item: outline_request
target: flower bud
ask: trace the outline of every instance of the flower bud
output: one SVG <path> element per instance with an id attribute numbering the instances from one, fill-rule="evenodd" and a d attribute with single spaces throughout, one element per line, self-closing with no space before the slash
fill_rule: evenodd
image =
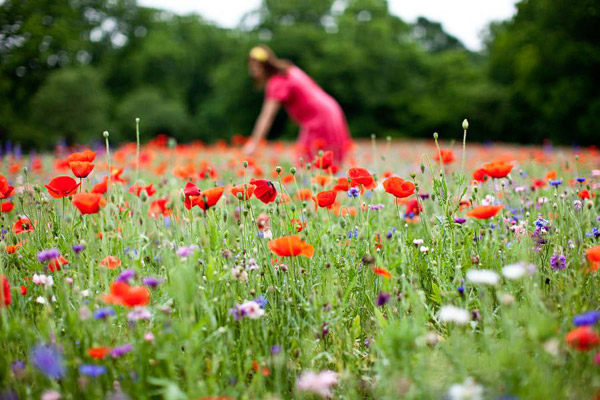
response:
<path id="1" fill-rule="evenodd" d="M 104 131 L 103 133 L 103 137 L 105 138 L 109 138 L 109 133 L 108 131 Z"/>
<path id="2" fill-rule="evenodd" d="M 466 119 L 464 119 L 462 123 L 462 126 L 463 130 L 468 130 L 469 126 L 468 120 Z"/>

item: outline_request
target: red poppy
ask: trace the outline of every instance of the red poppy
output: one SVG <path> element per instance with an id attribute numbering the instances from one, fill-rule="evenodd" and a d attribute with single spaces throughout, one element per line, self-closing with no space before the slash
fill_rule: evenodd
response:
<path id="1" fill-rule="evenodd" d="M 552 170 L 548 172 L 545 177 L 548 180 L 555 180 L 557 177 L 557 172 L 554 170 Z"/>
<path id="2" fill-rule="evenodd" d="M 81 178 L 86 178 L 91 172 L 94 168 L 94 164 L 90 162 L 84 161 L 71 161 L 69 164 L 70 167 L 72 172 L 76 177 Z"/>
<path id="3" fill-rule="evenodd" d="M 105 200 L 103 198 L 101 194 L 95 193 L 81 193 L 74 195 L 72 203 L 80 212 L 82 215 L 89 214 L 93 214 L 98 213 L 101 207 L 105 204 Z"/>
<path id="4" fill-rule="evenodd" d="M 422 210 L 422 207 L 417 198 L 412 198 L 407 201 L 405 210 L 406 214 L 408 214 L 419 215 Z"/>
<path id="5" fill-rule="evenodd" d="M 314 161 L 314 164 L 317 168 L 322 169 L 327 169 L 332 166 L 333 162 L 333 152 L 331 151 L 325 151 L 321 157 L 317 156 Z"/>
<path id="6" fill-rule="evenodd" d="M 125 183 L 127 182 L 123 177 L 122 179 L 121 174 L 124 172 L 124 168 L 113 168 L 111 172 L 110 182 L 121 183 Z"/>
<path id="7" fill-rule="evenodd" d="M 310 179 L 312 183 L 315 183 L 322 187 L 326 186 L 331 182 L 333 178 L 331 176 L 327 175 L 317 175 Z"/>
<path id="8" fill-rule="evenodd" d="M 57 258 L 52 259 L 48 264 L 47 267 L 50 272 L 60 271 L 62 267 L 63 266 L 68 264 L 69 263 L 67 259 L 65 259 L 62 255 Z"/>
<path id="9" fill-rule="evenodd" d="M 542 188 L 546 186 L 546 181 L 543 179 L 534 179 L 532 183 L 532 188 L 537 189 Z"/>
<path id="10" fill-rule="evenodd" d="M 48 185 L 45 186 L 49 194 L 54 198 L 60 198 L 69 197 L 75 194 L 79 186 L 76 180 L 68 176 L 59 176 L 51 180 Z"/>
<path id="11" fill-rule="evenodd" d="M 511 171 L 513 167 L 513 165 L 505 163 L 501 161 L 491 162 L 483 165 L 482 168 L 488 176 L 492 177 L 497 179 L 506 177 Z"/>
<path id="12" fill-rule="evenodd" d="M 10 284 L 4 275 L 0 275 L 0 283 L 2 287 L 0 289 L 1 289 L 0 294 L 0 305 L 9 306 L 11 303 L 11 289 Z"/>
<path id="13" fill-rule="evenodd" d="M 108 188 L 108 184 L 109 180 L 108 176 L 106 176 L 102 179 L 103 180 L 92 187 L 91 193 L 105 194 L 107 192 Z"/>
<path id="14" fill-rule="evenodd" d="M 600 246 L 595 246 L 597 247 L 590 248 L 586 250 L 586 255 L 587 261 L 591 263 L 591 265 L 588 271 L 588 272 L 592 272 L 597 271 L 600 267 Z"/>
<path id="15" fill-rule="evenodd" d="M 307 225 L 305 221 L 301 221 L 300 219 L 294 218 L 290 221 L 293 227 L 295 227 L 296 232 L 301 232 L 306 226 Z"/>
<path id="16" fill-rule="evenodd" d="M 101 261 L 99 265 L 107 268 L 108 269 L 115 269 L 121 265 L 121 261 L 119 258 L 112 256 L 108 256 L 101 260 Z"/>
<path id="17" fill-rule="evenodd" d="M 582 199 L 590 199 L 595 197 L 595 193 L 589 194 L 591 193 L 587 190 L 585 189 L 578 193 L 578 196 Z"/>
<path id="18" fill-rule="evenodd" d="M 34 230 L 34 224 L 26 217 L 21 217 L 13 226 L 13 231 L 16 235 L 21 234 L 29 232 Z"/>
<path id="19" fill-rule="evenodd" d="M 162 216 L 166 217 L 170 215 L 171 211 L 167 206 L 168 200 L 167 198 L 164 198 L 153 201 L 150 205 L 148 212 L 148 217 L 156 218 Z"/>
<path id="20" fill-rule="evenodd" d="M 355 186 L 362 185 L 369 189 L 373 187 L 375 183 L 373 176 L 364 168 L 358 167 L 354 167 L 347 170 L 347 175 L 350 179 L 350 186 Z"/>
<path id="21" fill-rule="evenodd" d="M 336 199 L 337 193 L 335 190 L 327 190 L 329 191 L 324 191 L 317 194 L 316 197 L 316 201 L 318 206 L 322 208 L 328 208 L 332 206 Z"/>
<path id="22" fill-rule="evenodd" d="M 302 188 L 301 190 L 300 188 L 296 195 L 296 199 L 299 200 L 304 201 L 308 200 L 312 198 L 312 192 L 310 189 Z"/>
<path id="23" fill-rule="evenodd" d="M 191 182 L 187 182 L 184 188 L 184 204 L 187 209 L 190 210 L 193 205 L 191 199 L 196 196 L 200 195 L 200 190 L 196 185 Z"/>
<path id="24" fill-rule="evenodd" d="M 89 348 L 87 352 L 89 356 L 95 359 L 103 359 L 109 354 L 111 349 L 108 347 L 92 347 L 94 348 Z"/>
<path id="25" fill-rule="evenodd" d="M 235 186 L 231 189 L 231 193 L 234 197 L 238 198 L 238 193 L 243 199 L 247 200 L 251 198 L 256 188 L 256 186 L 252 184 L 250 184 L 242 183 Z"/>
<path id="26" fill-rule="evenodd" d="M 489 205 L 485 206 L 479 206 L 474 208 L 465 214 L 466 216 L 478 219 L 488 219 L 493 217 L 498 214 L 498 212 L 504 208 L 504 205 Z"/>
<path id="27" fill-rule="evenodd" d="M 284 257 L 291 257 L 301 255 L 311 258 L 314 254 L 314 247 L 304 241 L 297 235 L 290 235 L 268 241 L 268 248 L 276 255 Z"/>
<path id="28" fill-rule="evenodd" d="M 591 326 L 582 326 L 574 329 L 569 332 L 565 337 L 566 342 L 572 347 L 579 351 L 588 351 L 592 349 L 600 344 L 600 338 L 593 330 Z"/>
<path id="29" fill-rule="evenodd" d="M 261 179 L 251 179 L 250 184 L 257 186 L 254 191 L 254 196 L 262 202 L 266 204 L 273 202 L 277 196 L 277 191 L 273 183 L 267 180 Z"/>
<path id="30" fill-rule="evenodd" d="M 224 192 L 224 187 L 217 187 L 209 189 L 200 192 L 200 195 L 192 196 L 188 199 L 191 203 L 191 207 L 196 206 L 200 207 L 202 210 L 206 211 L 210 208 L 214 206 L 219 200 Z"/>
<path id="31" fill-rule="evenodd" d="M 0 207 L 0 212 L 3 213 L 8 213 L 13 210 L 14 206 L 11 202 L 3 202 Z"/>
<path id="32" fill-rule="evenodd" d="M 156 189 L 153 187 L 153 183 L 146 186 L 142 186 L 137 184 L 135 184 L 129 188 L 129 193 L 135 194 L 138 197 L 140 197 L 142 191 L 145 191 L 148 196 L 151 196 L 156 193 Z"/>
<path id="33" fill-rule="evenodd" d="M 96 152 L 88 149 L 85 150 L 80 152 L 78 152 L 72 153 L 72 154 L 68 156 L 67 160 L 69 163 L 75 161 L 89 162 L 89 163 L 93 162 L 96 156 Z"/>
<path id="34" fill-rule="evenodd" d="M 434 160 L 439 161 L 440 161 L 440 152 L 441 154 L 441 159 L 444 165 L 445 164 L 449 164 L 455 161 L 456 159 L 452 150 L 446 149 L 440 149 L 440 151 L 435 153 L 434 156 Z"/>
<path id="35" fill-rule="evenodd" d="M 13 245 L 7 245 L 5 249 L 6 253 L 9 254 L 14 254 L 18 249 L 22 247 L 23 243 L 21 242 L 19 242 Z"/>
<path id="36" fill-rule="evenodd" d="M 415 186 L 412 182 L 406 181 L 404 179 L 397 177 L 391 177 L 386 179 L 383 183 L 384 188 L 386 192 L 391 194 L 398 198 L 403 198 L 408 197 L 413 194 L 415 190 Z"/>
<path id="37" fill-rule="evenodd" d="M 348 179 L 344 177 L 339 177 L 336 185 L 334 185 L 333 190 L 347 192 L 350 188 Z"/>
<path id="38" fill-rule="evenodd" d="M 20 288 L 20 292 L 22 296 L 25 296 L 27 294 L 28 290 L 26 286 L 25 285 L 21 285 Z"/>
<path id="39" fill-rule="evenodd" d="M 487 180 L 488 176 L 486 175 L 486 171 L 482 168 L 478 168 L 480 169 L 475 170 L 472 175 L 473 180 L 480 182 L 484 182 Z"/>
<path id="40" fill-rule="evenodd" d="M 388 279 L 390 279 L 392 276 L 390 272 L 383 268 L 378 267 L 374 267 L 373 270 L 374 273 L 380 276 L 382 276 Z"/>
<path id="41" fill-rule="evenodd" d="M 0 199 L 5 199 L 9 197 L 13 194 L 14 188 L 14 187 L 9 185 L 8 181 L 4 176 L 0 174 Z"/>

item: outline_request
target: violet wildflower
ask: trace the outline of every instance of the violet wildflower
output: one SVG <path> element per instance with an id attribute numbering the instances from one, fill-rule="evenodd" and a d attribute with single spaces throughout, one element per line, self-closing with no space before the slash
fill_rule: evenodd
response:
<path id="1" fill-rule="evenodd" d="M 151 314 L 149 310 L 147 308 L 143 307 L 136 307 L 131 311 L 127 314 L 127 318 L 130 323 L 134 323 L 141 320 L 148 320 L 151 318 Z"/>
<path id="2" fill-rule="evenodd" d="M 72 250 L 77 254 L 78 254 L 85 249 L 85 245 L 83 244 L 75 244 L 72 246 Z"/>
<path id="3" fill-rule="evenodd" d="M 85 375 L 91 377 L 97 377 L 102 375 L 106 373 L 106 367 L 101 365 L 91 364 L 83 364 L 79 366 L 79 372 L 81 375 Z"/>
<path id="4" fill-rule="evenodd" d="M 117 277 L 116 281 L 119 282 L 124 283 L 128 283 L 129 281 L 130 280 L 134 278 L 136 274 L 134 270 L 130 269 L 126 269 L 128 270 L 125 270 Z"/>
<path id="5" fill-rule="evenodd" d="M 62 355 L 57 347 L 51 344 L 39 344 L 34 347 L 30 357 L 32 364 L 47 377 L 53 379 L 59 379 L 63 377 L 65 372 L 64 361 Z"/>
<path id="6" fill-rule="evenodd" d="M 562 180 L 558 179 L 559 180 L 550 180 L 549 183 L 551 186 L 557 187 L 563 183 Z"/>
<path id="7" fill-rule="evenodd" d="M 113 358 L 117 358 L 122 356 L 132 351 L 134 347 L 130 344 L 124 344 L 126 345 L 119 346 L 112 348 L 110 353 Z"/>
<path id="8" fill-rule="evenodd" d="M 102 308 L 98 310 L 94 313 L 94 318 L 97 320 L 103 320 L 115 315 L 115 313 L 114 309 L 110 307 L 105 307 L 107 308 Z"/>
<path id="9" fill-rule="evenodd" d="M 576 178 L 576 181 L 580 183 L 584 183 L 586 180 L 586 178 L 584 177 L 580 177 Z"/>
<path id="10" fill-rule="evenodd" d="M 348 197 L 352 198 L 356 198 L 359 196 L 360 192 L 358 187 L 351 187 L 348 191 L 347 193 Z"/>
<path id="11" fill-rule="evenodd" d="M 454 217 L 454 222 L 458 224 L 463 224 L 467 221 L 466 220 L 465 218 L 456 217 L 455 219 Z"/>
<path id="12" fill-rule="evenodd" d="M 185 258 L 189 257 L 193 255 L 196 249 L 196 245 L 192 245 L 185 247 L 185 246 L 177 248 L 176 254 L 181 258 Z"/>
<path id="13" fill-rule="evenodd" d="M 395 226 L 394 228 L 393 226 L 392 229 L 388 231 L 386 235 L 387 239 L 391 239 L 396 230 Z"/>
<path id="14" fill-rule="evenodd" d="M 390 297 L 391 297 L 389 293 L 381 291 L 382 292 L 379 292 L 377 299 L 377 304 L 380 308 L 381 307 L 389 302 Z"/>
<path id="15" fill-rule="evenodd" d="M 384 204 L 372 204 L 374 205 L 369 205 L 369 209 L 375 211 L 381 210 L 385 208 Z"/>
<path id="16" fill-rule="evenodd" d="M 147 286 L 154 288 L 158 287 L 163 281 L 163 279 L 154 277 L 147 277 L 142 279 L 142 283 Z"/>
<path id="17" fill-rule="evenodd" d="M 24 361 L 20 360 L 16 360 L 12 362 L 10 367 L 13 374 L 16 379 L 20 379 L 24 377 L 25 373 L 25 369 L 26 365 Z"/>
<path id="18" fill-rule="evenodd" d="M 259 296 L 259 297 L 254 299 L 253 301 L 257 303 L 263 309 L 265 309 L 268 302 L 266 298 L 263 296 Z"/>
<path id="19" fill-rule="evenodd" d="M 356 228 L 354 229 L 349 231 L 348 234 L 348 239 L 355 238 L 358 236 L 358 229 Z"/>
<path id="20" fill-rule="evenodd" d="M 276 355 L 280 353 L 281 353 L 281 346 L 277 345 L 273 345 L 270 350 L 272 355 Z"/>
<path id="21" fill-rule="evenodd" d="M 553 270 L 562 270 L 566 268 L 566 257 L 560 254 L 556 254 L 551 257 L 550 261 L 550 265 Z"/>
<path id="22" fill-rule="evenodd" d="M 576 315 L 573 319 L 573 324 L 576 326 L 582 326 L 593 325 L 597 323 L 600 318 L 600 311 L 593 310 L 595 311 L 590 311 L 580 314 Z"/>
<path id="23" fill-rule="evenodd" d="M 45 250 L 38 252 L 37 257 L 39 262 L 43 263 L 54 259 L 60 257 L 60 253 L 58 249 L 54 248 L 50 248 L 52 249 Z"/>

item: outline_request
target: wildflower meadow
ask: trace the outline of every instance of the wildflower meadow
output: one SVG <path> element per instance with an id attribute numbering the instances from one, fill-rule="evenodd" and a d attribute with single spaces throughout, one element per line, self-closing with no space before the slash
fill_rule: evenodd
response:
<path id="1" fill-rule="evenodd" d="M 253 158 L 241 154 L 242 136 L 229 142 L 179 144 L 165 136 L 145 138 L 138 124 L 128 144 L 113 146 L 106 131 L 99 146 L 57 147 L 53 154 L 24 154 L 7 145 L 0 158 L 0 347 L 0 399 L 9 399 L 401 399 L 593 399 L 600 395 L 600 342 L 599 329 L 600 209 L 596 198 L 600 187 L 600 153 L 596 147 L 578 148 L 470 143 L 468 121 L 453 134 L 420 142 L 377 138 L 355 143 L 343 165 L 334 165 L 331 152 L 320 151 L 314 160 L 298 160 L 291 145 L 278 142 L 264 143 Z"/>

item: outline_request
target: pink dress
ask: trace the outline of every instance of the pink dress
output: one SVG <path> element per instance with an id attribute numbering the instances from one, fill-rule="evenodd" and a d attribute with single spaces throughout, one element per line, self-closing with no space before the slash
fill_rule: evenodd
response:
<path id="1" fill-rule="evenodd" d="M 297 144 L 299 152 L 307 161 L 312 161 L 320 150 L 329 150 L 333 152 L 335 163 L 340 164 L 351 143 L 349 131 L 343 111 L 335 99 L 329 95 L 321 88 L 304 72 L 296 66 L 291 66 L 286 73 L 273 75 L 267 82 L 265 96 L 269 99 L 273 99 L 282 103 L 293 120 L 301 126 Z"/>

